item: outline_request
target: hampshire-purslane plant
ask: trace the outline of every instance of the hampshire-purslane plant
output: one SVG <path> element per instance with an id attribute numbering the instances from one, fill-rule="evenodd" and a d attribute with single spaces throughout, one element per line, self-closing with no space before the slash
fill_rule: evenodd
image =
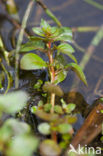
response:
<path id="1" fill-rule="evenodd" d="M 48 95 L 50 95 L 50 99 L 49 103 L 51 104 L 51 113 L 55 112 L 54 111 L 55 99 L 55 95 L 62 96 L 63 94 L 61 88 L 57 85 L 61 82 L 66 78 L 68 70 L 72 69 L 87 86 L 87 82 L 84 74 L 82 70 L 79 65 L 78 66 L 77 60 L 73 54 L 74 52 L 74 50 L 70 44 L 72 40 L 72 32 L 70 28 L 66 27 L 51 27 L 46 21 L 42 19 L 41 22 L 40 27 L 34 27 L 33 29 L 33 33 L 34 31 L 35 35 L 30 37 L 28 42 L 22 46 L 21 51 L 22 52 L 29 52 L 33 50 L 38 50 L 41 52 L 45 53 L 46 57 L 48 57 L 48 61 L 44 61 L 41 57 L 34 53 L 28 53 L 23 56 L 20 63 L 21 69 L 26 70 L 32 70 L 43 69 L 47 68 L 48 69 L 49 77 L 49 81 L 44 84 L 43 89 L 45 91 L 49 93 Z M 66 61 L 63 61 L 63 54 L 67 55 L 71 60 L 73 62 L 66 64 Z"/>
<path id="2" fill-rule="evenodd" d="M 61 151 L 65 149 L 70 142 L 71 139 L 73 135 L 74 130 L 73 129 L 72 124 L 76 122 L 77 118 L 76 118 L 75 114 L 72 113 L 74 110 L 76 106 L 74 103 L 66 103 L 63 98 L 63 92 L 59 85 L 58 84 L 63 81 L 66 77 L 68 72 L 68 70 L 73 70 L 87 86 L 87 82 L 84 74 L 77 62 L 77 60 L 73 54 L 74 54 L 74 50 L 70 43 L 71 43 L 72 39 L 72 32 L 70 28 L 66 27 L 51 27 L 46 21 L 42 19 L 41 22 L 40 27 L 35 27 L 34 26 L 33 31 L 35 35 L 30 37 L 29 38 L 28 42 L 21 47 L 21 52 L 27 53 L 21 58 L 20 65 L 21 69 L 26 70 L 39 70 L 39 69 L 48 71 L 48 81 L 43 83 L 42 79 L 37 81 L 37 82 L 34 86 L 35 89 L 42 92 L 42 96 L 44 96 L 46 103 L 44 103 L 40 100 L 36 105 L 31 108 L 31 112 L 37 116 L 44 121 L 44 122 L 37 125 L 38 131 L 43 135 L 50 135 L 52 139 L 44 139 L 41 143 L 39 147 L 41 155 L 50 155 L 52 154 L 48 151 L 48 147 L 54 154 L 55 155 L 60 155 Z M 39 51 L 44 53 L 46 62 L 38 55 L 34 53 L 34 50 Z M 58 104 L 55 100 L 56 96 L 59 96 L 61 105 Z M 70 58 L 71 62 L 67 63 L 66 58 L 65 60 L 65 55 Z M 61 138 L 58 145 L 58 137 L 61 136 Z"/>

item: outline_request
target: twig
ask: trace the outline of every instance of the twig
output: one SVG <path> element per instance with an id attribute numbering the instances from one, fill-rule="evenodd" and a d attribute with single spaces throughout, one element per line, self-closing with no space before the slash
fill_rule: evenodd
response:
<path id="1" fill-rule="evenodd" d="M 15 53 L 15 88 L 18 88 L 19 84 L 19 53 L 23 38 L 24 31 L 26 26 L 29 15 L 33 6 L 33 3 L 35 2 L 31 1 L 30 2 L 28 5 L 27 9 L 23 18 L 21 29 L 18 39 L 16 48 Z"/>

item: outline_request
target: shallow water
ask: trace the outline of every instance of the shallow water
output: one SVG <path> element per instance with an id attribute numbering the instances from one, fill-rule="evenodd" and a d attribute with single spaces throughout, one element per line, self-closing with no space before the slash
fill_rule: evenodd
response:
<path id="1" fill-rule="evenodd" d="M 53 12 L 61 22 L 64 26 L 74 27 L 83 26 L 98 26 L 100 27 L 103 23 L 102 24 L 103 18 L 103 11 L 100 10 L 88 4 L 82 0 L 60 0 L 52 1 L 44 0 L 45 3 Z M 103 67 L 102 69 L 103 63 L 102 59 L 103 57 L 103 43 L 102 45 L 103 39 L 95 50 L 93 54 L 94 56 L 95 54 L 95 58 L 91 57 L 84 71 L 85 72 L 88 84 L 87 88 L 81 81 L 78 86 L 77 92 L 81 93 L 84 98 L 84 99 L 88 104 L 92 104 L 94 100 L 100 97 L 100 91 L 103 92 L 103 85 L 102 81 L 103 71 Z M 45 73 L 46 72 L 41 72 L 35 71 L 31 72 L 27 72 L 23 71 L 25 72 L 20 72 L 20 88 L 24 89 L 30 92 L 32 96 L 32 98 L 35 94 L 35 91 L 33 94 L 33 90 L 32 86 L 35 84 L 36 80 L 40 78 L 41 76 L 44 81 Z M 13 32 L 14 26 L 6 19 L 4 15 L 5 11 L 4 12 L 1 6 L 0 7 L 0 34 L 2 35 L 5 46 L 9 51 L 13 49 L 11 41 L 11 37 Z M 32 27 L 39 24 L 41 18 L 44 18 L 53 25 L 55 25 L 50 18 L 46 15 L 45 14 L 41 8 L 39 7 L 34 6 L 27 25 L 28 30 L 31 30 Z M 96 32 L 90 32 L 80 33 L 76 32 L 75 34 L 74 32 L 74 40 L 82 47 L 86 49 L 87 49 Z M 66 94 L 70 91 L 74 77 L 74 72 L 69 72 L 68 76 L 64 82 L 60 84 L 63 89 Z M 29 0 L 16 0 L 16 2 L 20 19 L 21 22 L 25 11 Z M 82 52 L 75 48 L 75 55 L 77 58 L 78 62 L 80 62 L 83 56 Z M 78 129 L 82 124 L 84 120 L 81 116 L 80 114 L 78 115 L 79 121 L 75 128 Z M 95 93 L 96 86 L 99 80 L 101 81 L 98 88 L 96 92 Z M 99 1 L 103 6 L 103 1 L 99 0 Z M 17 40 L 18 33 L 17 31 L 16 38 Z"/>

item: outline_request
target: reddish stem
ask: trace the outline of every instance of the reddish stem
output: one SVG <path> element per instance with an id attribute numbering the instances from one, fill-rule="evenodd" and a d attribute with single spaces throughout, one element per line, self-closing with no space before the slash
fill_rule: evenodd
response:
<path id="1" fill-rule="evenodd" d="M 55 71 L 53 65 L 53 57 L 52 53 L 50 49 L 51 49 L 51 42 L 49 42 L 48 45 L 49 48 L 48 53 L 49 62 L 51 67 L 50 67 L 51 81 L 53 83 L 55 79 Z"/>

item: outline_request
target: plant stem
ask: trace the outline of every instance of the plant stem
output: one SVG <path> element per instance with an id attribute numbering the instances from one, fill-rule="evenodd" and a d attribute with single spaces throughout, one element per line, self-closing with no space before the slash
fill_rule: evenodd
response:
<path id="1" fill-rule="evenodd" d="M 52 84 L 55 80 L 55 72 L 53 64 L 53 55 L 50 49 L 51 49 L 51 42 L 49 42 L 48 45 L 49 50 L 48 51 L 48 55 L 50 67 L 49 68 L 50 76 L 51 82 Z M 52 107 L 51 109 L 51 113 L 54 113 L 55 97 L 55 94 L 53 93 L 51 93 L 51 98 L 50 99 Z"/>
<path id="2" fill-rule="evenodd" d="M 50 65 L 49 68 L 50 78 L 52 84 L 55 80 L 55 70 L 53 64 L 54 63 L 53 58 L 53 52 L 51 50 L 51 42 L 48 42 L 47 47 L 48 47 L 48 51 L 49 65 Z M 55 93 L 51 93 L 50 98 L 50 102 L 52 106 L 51 111 L 51 113 L 54 113 L 55 97 Z M 57 137 L 56 132 L 52 132 L 51 134 L 51 138 L 56 142 L 57 142 Z"/>
<path id="3" fill-rule="evenodd" d="M 53 92 L 51 95 L 51 105 L 52 103 L 51 113 L 54 113 L 54 109 L 55 101 L 55 94 Z"/>
<path id="4" fill-rule="evenodd" d="M 23 38 L 24 31 L 26 27 L 27 21 L 30 13 L 33 6 L 33 1 L 29 1 L 31 2 L 28 4 L 28 7 L 23 18 L 21 29 L 18 39 L 16 48 L 15 53 L 15 88 L 18 88 L 19 84 L 19 53 Z"/>

